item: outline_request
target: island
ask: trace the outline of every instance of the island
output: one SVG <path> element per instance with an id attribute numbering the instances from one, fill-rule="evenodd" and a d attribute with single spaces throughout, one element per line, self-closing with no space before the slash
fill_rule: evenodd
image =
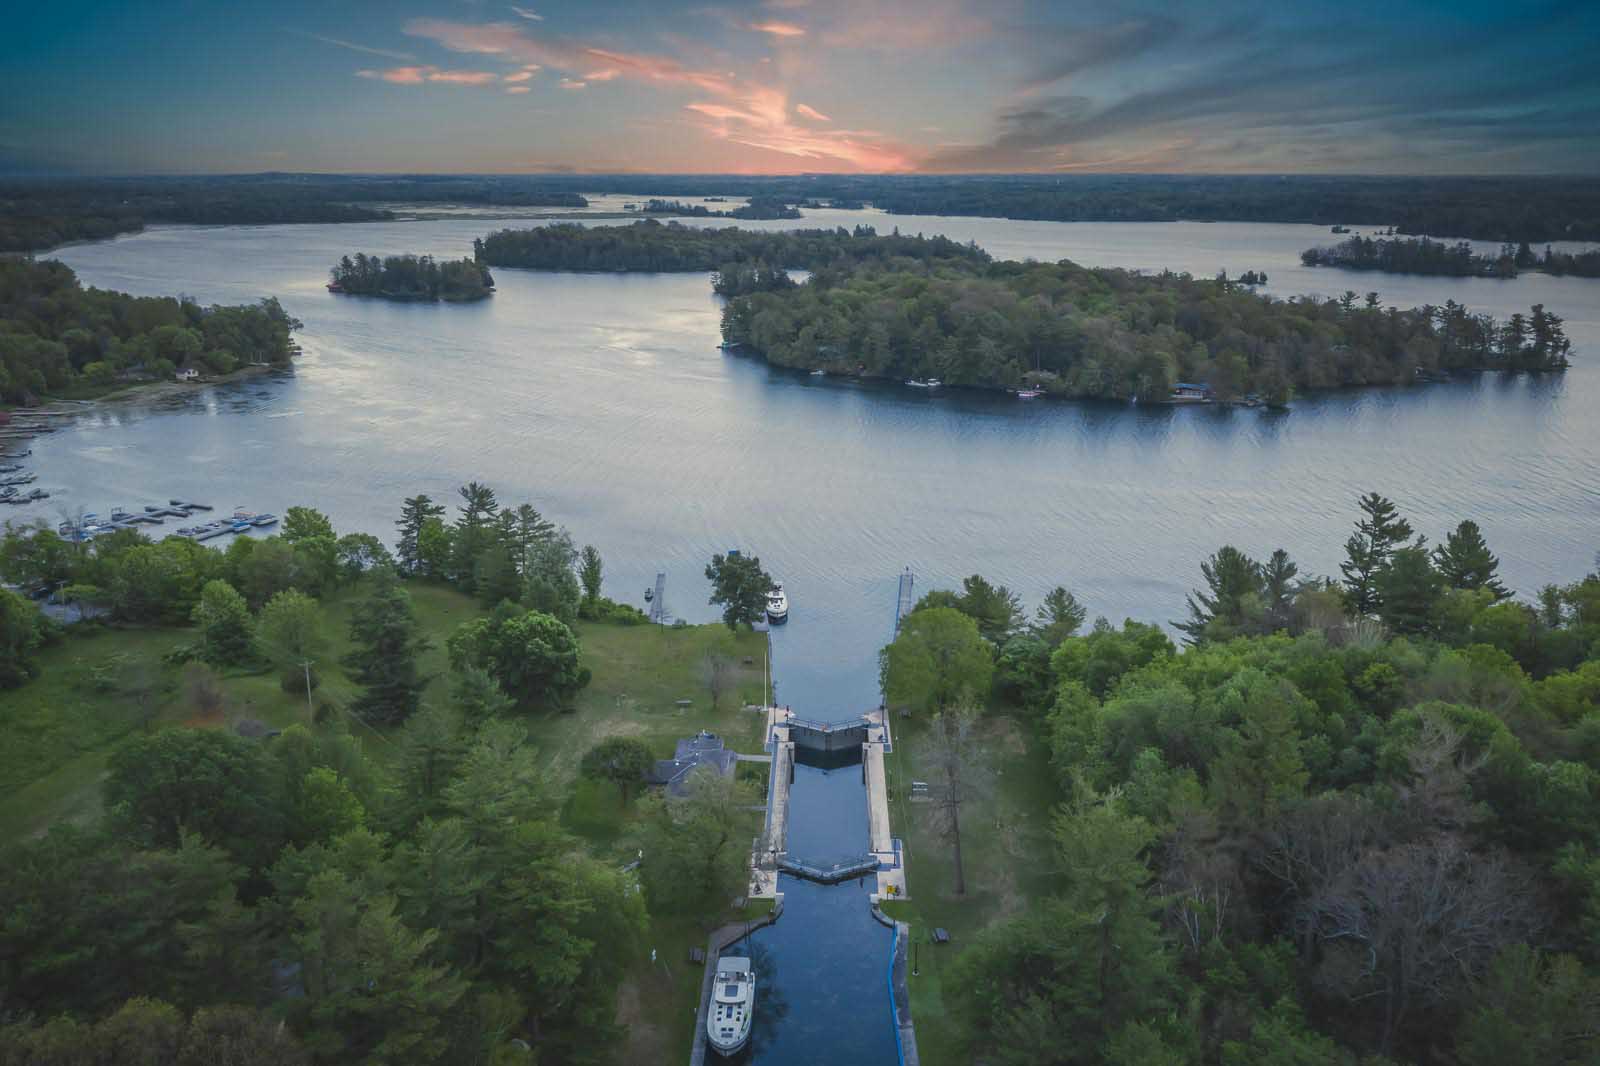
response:
<path id="1" fill-rule="evenodd" d="M 688 204 L 678 200 L 651 199 L 646 202 L 642 213 L 649 215 L 674 215 L 694 217 L 716 217 L 749 220 L 797 219 L 802 217 L 800 210 L 780 199 L 771 197 L 753 197 L 747 205 L 729 210 L 713 210 L 701 204 Z M 726 202 L 719 198 L 708 198 L 718 202 Z"/>
<path id="2" fill-rule="evenodd" d="M 347 255 L 330 271 L 331 279 L 327 287 L 330 292 L 412 302 L 471 302 L 489 297 L 494 291 L 493 280 L 488 268 L 470 258 L 452 261 L 438 261 L 430 256 L 407 255 L 380 257 L 359 253 L 353 258 Z"/>
<path id="3" fill-rule="evenodd" d="M 721 326 L 725 346 L 786 367 L 863 377 L 1139 403 L 1233 402 L 1281 405 L 1296 393 L 1337 387 L 1412 384 L 1467 370 L 1545 371 L 1566 368 L 1572 350 L 1561 319 L 1539 305 L 1502 323 L 1457 304 L 1401 310 L 1383 307 L 1377 294 L 1278 300 L 1251 292 L 1258 272 L 1245 282 L 1083 267 L 1072 263 L 996 262 L 979 248 L 939 238 L 880 236 L 870 227 L 773 233 L 645 222 L 623 227 L 554 226 L 497 232 L 474 244 L 480 263 L 557 271 L 712 271 L 715 290 L 726 298 Z M 789 270 L 811 271 L 805 282 L 795 282 Z"/>
<path id="4" fill-rule="evenodd" d="M 59 262 L 0 257 L 0 402 L 30 406 L 46 396 L 69 397 L 96 395 L 128 385 L 207 375 L 228 375 L 253 366 L 287 367 L 296 351 L 290 332 L 300 326 L 273 297 L 252 305 L 204 307 L 186 298 L 140 297 L 82 286 L 72 270 Z"/>
<path id="5" fill-rule="evenodd" d="M 1334 246 L 1307 249 L 1300 257 L 1305 265 L 1395 273 L 1510 278 L 1527 271 L 1584 277 L 1600 277 L 1600 248 L 1576 253 L 1558 252 L 1547 246 L 1541 257 L 1526 240 L 1517 245 L 1505 243 L 1495 255 L 1478 255 L 1467 241 L 1448 243 L 1423 237 L 1409 238 L 1366 238 L 1354 236 Z"/>

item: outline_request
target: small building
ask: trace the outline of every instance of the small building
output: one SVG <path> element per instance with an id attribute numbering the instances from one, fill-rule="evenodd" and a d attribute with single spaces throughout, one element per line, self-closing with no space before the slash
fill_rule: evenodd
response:
<path id="1" fill-rule="evenodd" d="M 1174 385 L 1171 394 L 1174 399 L 1185 400 L 1206 400 L 1211 398 L 1211 389 L 1206 384 L 1178 382 Z"/>
<path id="2" fill-rule="evenodd" d="M 192 382 L 196 381 L 201 377 L 198 369 L 192 366 L 186 366 L 179 369 L 175 372 L 175 379 L 180 382 Z"/>
<path id="3" fill-rule="evenodd" d="M 693 737 L 680 739 L 677 743 L 674 758 L 658 761 L 646 779 L 647 784 L 665 787 L 670 794 L 681 795 L 686 794 L 689 777 L 697 768 L 708 767 L 723 776 L 732 776 L 737 760 L 737 754 L 726 747 L 722 738 L 703 729 Z"/>

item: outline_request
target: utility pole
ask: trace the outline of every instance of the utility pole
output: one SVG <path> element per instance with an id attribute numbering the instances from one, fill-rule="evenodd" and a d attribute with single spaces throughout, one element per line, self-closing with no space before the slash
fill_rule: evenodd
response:
<path id="1" fill-rule="evenodd" d="M 314 728 L 314 712 L 312 698 L 312 687 L 310 670 L 314 663 L 308 659 L 303 659 L 301 663 L 304 673 L 308 714 L 308 727 Z"/>

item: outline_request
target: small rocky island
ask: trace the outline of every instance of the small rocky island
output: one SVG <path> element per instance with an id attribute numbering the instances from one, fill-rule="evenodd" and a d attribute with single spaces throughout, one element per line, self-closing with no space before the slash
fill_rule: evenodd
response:
<path id="1" fill-rule="evenodd" d="M 327 287 L 330 292 L 350 295 L 373 296 L 389 300 L 435 302 L 441 300 L 452 302 L 469 302 L 486 298 L 494 292 L 494 282 L 488 268 L 469 258 L 440 262 L 429 256 L 408 255 L 381 257 L 358 253 L 355 257 L 346 256 L 330 271 L 331 279 Z"/>

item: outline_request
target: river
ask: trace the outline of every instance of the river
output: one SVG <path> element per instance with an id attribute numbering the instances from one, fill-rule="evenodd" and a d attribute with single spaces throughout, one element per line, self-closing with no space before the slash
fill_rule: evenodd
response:
<path id="1" fill-rule="evenodd" d="M 998 256 L 1210 274 L 1266 270 L 1271 295 L 1377 290 L 1400 307 L 1452 299 L 1501 316 L 1541 301 L 1566 319 L 1577 360 L 1568 374 L 1533 378 L 1473 377 L 1424 389 L 1348 391 L 1298 399 L 1292 411 L 1140 408 L 913 390 L 796 375 L 718 351 L 718 304 L 704 275 L 602 276 L 496 271 L 497 295 L 476 305 L 423 306 L 329 296 L 325 271 L 344 253 L 463 255 L 495 223 L 471 217 L 341 226 L 167 228 L 55 253 L 92 286 L 234 304 L 274 294 L 303 322 L 304 355 L 291 375 L 102 408 L 35 442 L 32 465 L 54 497 L 30 513 L 44 518 L 180 498 L 280 512 L 298 502 L 326 511 L 338 528 L 390 536 L 401 498 L 421 491 L 445 501 L 469 478 L 493 484 L 503 503 L 531 502 L 603 553 L 608 595 L 637 603 L 659 568 L 672 614 L 697 621 L 714 618 L 702 570 L 713 551 L 755 552 L 790 592 L 791 622 L 773 632 L 779 700 L 812 718 L 844 719 L 877 702 L 876 653 L 892 631 L 897 574 L 910 565 L 922 592 L 977 571 L 1020 592 L 1031 608 L 1051 585 L 1066 584 L 1097 614 L 1163 622 L 1179 617 L 1202 558 L 1226 542 L 1259 556 L 1286 546 L 1307 573 L 1334 573 L 1360 492 L 1383 491 L 1434 541 L 1464 516 L 1476 519 L 1501 557 L 1504 579 L 1523 593 L 1586 573 L 1600 544 L 1600 282 L 1527 275 L 1511 281 L 1359 275 L 1300 267 L 1299 251 L 1335 239 L 1318 227 L 1247 224 L 1071 224 L 822 211 L 760 227 L 870 224 L 976 241 Z M 854 885 L 825 889 L 785 879 L 786 918 L 754 937 L 771 995 L 751 1058 L 764 1064 L 895 1059 L 884 975 L 889 941 Z M 859 771 L 800 768 L 790 836 L 818 853 L 857 851 L 866 833 Z"/>

